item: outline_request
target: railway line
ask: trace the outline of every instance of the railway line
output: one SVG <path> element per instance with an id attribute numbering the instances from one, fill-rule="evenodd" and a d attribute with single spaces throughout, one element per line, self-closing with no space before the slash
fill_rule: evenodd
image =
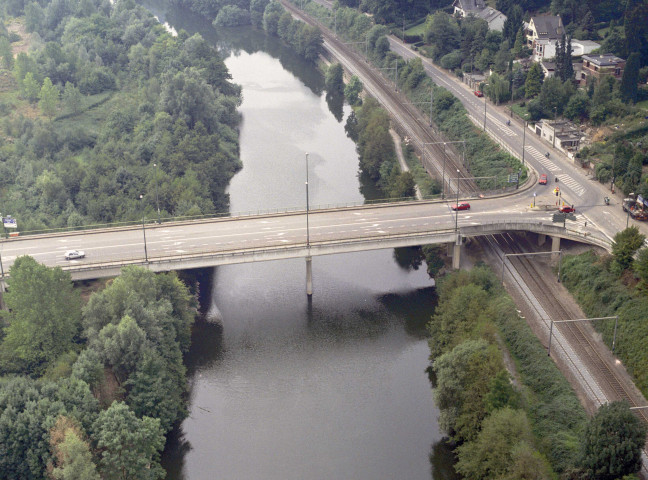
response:
<path id="1" fill-rule="evenodd" d="M 408 137 L 421 157 L 421 161 L 429 173 L 433 172 L 442 181 L 444 194 L 451 198 L 459 192 L 463 197 L 476 197 L 483 194 L 462 160 L 463 152 L 455 147 L 456 143 L 443 137 L 410 101 L 407 97 L 397 91 L 396 85 L 388 86 L 385 76 L 377 69 L 371 66 L 366 58 L 348 44 L 341 41 L 325 26 L 315 19 L 305 15 L 297 8 L 286 0 L 282 0 L 282 4 L 292 15 L 309 24 L 317 27 L 321 30 L 325 47 L 345 69 L 360 78 L 366 90 L 383 105 L 395 121 L 395 126 L 400 126 L 400 134 L 404 137 Z M 434 157 L 438 161 L 431 161 Z"/>
<path id="2" fill-rule="evenodd" d="M 583 322 L 566 322 L 553 324 L 553 338 L 551 346 L 551 355 L 560 358 L 574 377 L 594 402 L 596 407 L 611 401 L 625 401 L 632 407 L 644 407 L 637 402 L 638 397 L 619 372 L 611 363 L 611 357 L 605 354 L 607 347 L 597 342 L 591 328 Z M 537 317 L 541 319 L 543 328 L 548 339 L 552 321 L 569 320 L 573 319 L 573 312 L 560 301 L 560 294 L 554 294 L 556 283 L 556 276 L 547 276 L 547 267 L 542 268 L 537 262 L 525 256 L 508 257 L 508 262 L 504 260 L 504 255 L 529 253 L 530 249 L 518 238 L 503 234 L 485 238 L 485 247 L 489 250 L 491 255 L 509 265 L 504 270 L 507 274 L 507 281 L 513 283 L 517 290 L 527 297 L 525 302 L 532 307 Z M 641 421 L 648 425 L 648 415 L 645 409 L 638 409 L 633 411 Z M 642 469 L 645 478 L 648 474 L 645 458 L 648 458 L 648 442 L 643 450 L 644 462 Z"/>

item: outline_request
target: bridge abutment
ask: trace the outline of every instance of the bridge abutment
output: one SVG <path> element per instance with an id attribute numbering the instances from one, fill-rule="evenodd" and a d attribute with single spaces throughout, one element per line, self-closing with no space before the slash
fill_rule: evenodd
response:
<path id="1" fill-rule="evenodd" d="M 306 292 L 308 297 L 312 297 L 313 292 L 312 283 L 312 258 L 310 255 L 306 257 Z"/>

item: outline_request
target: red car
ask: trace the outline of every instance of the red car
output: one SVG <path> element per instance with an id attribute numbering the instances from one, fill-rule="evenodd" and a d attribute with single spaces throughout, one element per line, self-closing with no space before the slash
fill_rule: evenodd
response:
<path id="1" fill-rule="evenodd" d="M 572 206 L 566 205 L 564 205 L 559 208 L 559 212 L 564 213 L 570 213 L 575 212 L 575 208 Z"/>
<path id="2" fill-rule="evenodd" d="M 541 174 L 539 180 L 539 184 L 546 185 L 547 183 L 547 175 L 545 174 Z"/>
<path id="3" fill-rule="evenodd" d="M 451 206 L 452 210 L 469 210 L 470 208 L 470 204 L 466 202 L 460 202 L 462 203 L 455 204 Z"/>
<path id="4" fill-rule="evenodd" d="M 478 97 L 483 97 L 483 93 L 481 91 L 477 90 L 478 91 L 474 91 L 474 94 Z"/>

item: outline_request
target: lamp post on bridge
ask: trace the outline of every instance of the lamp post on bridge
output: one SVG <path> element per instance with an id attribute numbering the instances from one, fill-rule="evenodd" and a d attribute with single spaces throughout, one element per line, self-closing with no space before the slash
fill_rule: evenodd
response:
<path id="1" fill-rule="evenodd" d="M 455 232 L 458 232 L 458 225 L 459 205 L 459 187 L 460 171 L 461 170 L 457 169 L 457 179 L 456 177 L 457 185 L 456 183 L 457 191 L 457 195 L 456 208 L 455 213 L 456 211 L 455 220 Z"/>
<path id="2" fill-rule="evenodd" d="M 157 164 L 153 162 L 153 166 L 155 169 L 155 176 L 156 196 L 156 204 L 158 220 L 158 224 L 161 224 L 160 208 L 159 203 L 159 198 L 158 189 L 159 191 L 158 184 L 158 171 Z"/>
<path id="3" fill-rule="evenodd" d="M 147 246 L 146 237 L 145 222 L 144 209 L 142 205 L 142 222 L 143 236 L 144 244 L 145 262 L 148 263 L 148 259 Z M 140 194 L 139 197 L 140 200 L 143 200 L 144 196 L 143 194 Z"/>
<path id="4" fill-rule="evenodd" d="M 306 244 L 308 249 L 310 249 L 309 226 L 309 167 L 308 160 L 309 154 L 307 153 L 305 154 L 306 166 L 306 180 L 305 184 L 306 190 L 306 235 L 307 233 L 306 240 Z"/>

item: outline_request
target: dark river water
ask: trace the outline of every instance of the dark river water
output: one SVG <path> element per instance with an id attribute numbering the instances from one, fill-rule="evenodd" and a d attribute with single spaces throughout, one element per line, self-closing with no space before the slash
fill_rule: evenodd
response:
<path id="1" fill-rule="evenodd" d="M 305 260 L 269 262 L 219 267 L 212 272 L 211 293 L 203 306 L 206 318 L 197 325 L 189 358 L 190 388 L 189 417 L 172 434 L 163 459 L 170 479 L 195 480 L 231 480 L 451 479 L 451 459 L 442 444 L 430 385 L 425 371 L 429 353 L 423 326 L 434 308 L 434 289 L 423 265 L 418 271 L 399 266 L 392 250 L 313 258 L 313 301 L 305 295 Z M 310 205 L 364 201 L 373 190 L 360 182 L 355 144 L 344 134 L 344 123 L 351 108 L 325 98 L 322 74 L 280 45 L 278 41 L 250 28 L 215 32 L 208 23 L 184 12 L 148 5 L 158 18 L 174 29 L 200 33 L 222 51 L 234 82 L 243 86 L 241 145 L 242 170 L 231 180 L 231 212 L 306 206 L 306 152 L 308 156 Z"/>

